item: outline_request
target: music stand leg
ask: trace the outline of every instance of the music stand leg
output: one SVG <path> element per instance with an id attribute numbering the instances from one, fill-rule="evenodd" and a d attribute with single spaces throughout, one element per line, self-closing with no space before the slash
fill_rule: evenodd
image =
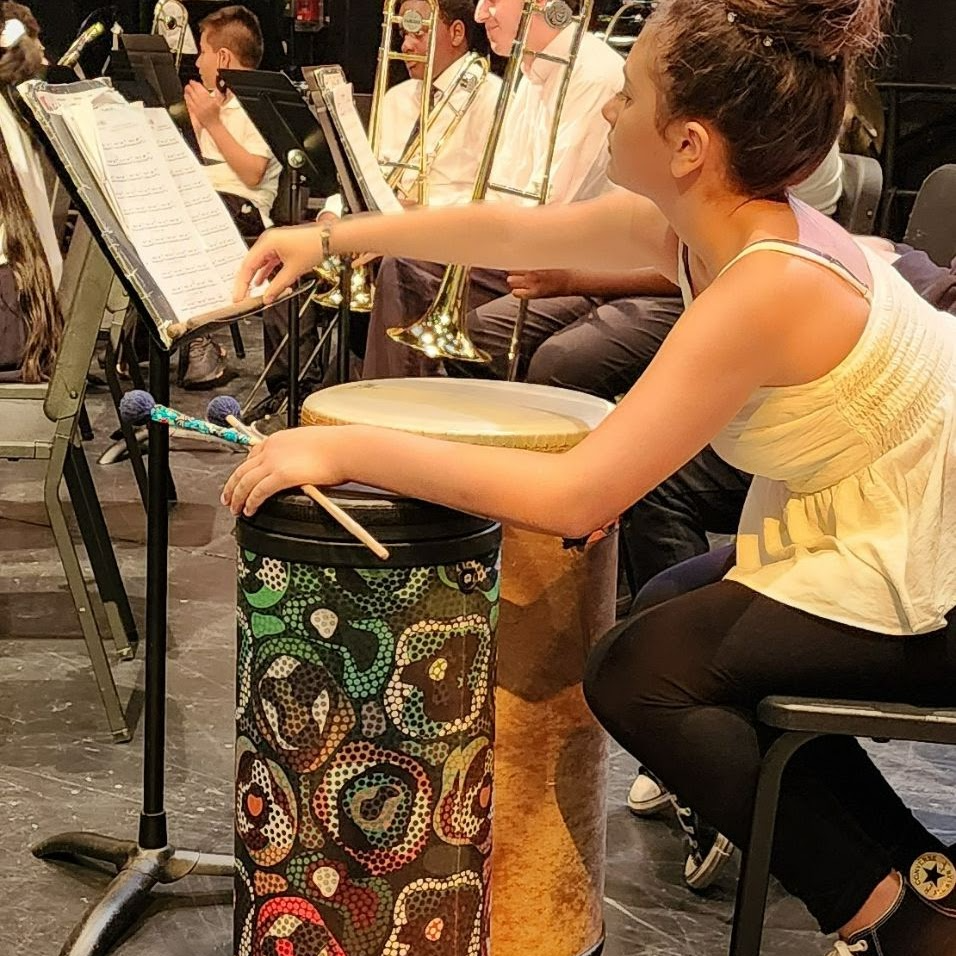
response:
<path id="1" fill-rule="evenodd" d="M 126 841 L 94 833 L 66 832 L 44 840 L 32 848 L 35 856 L 42 859 L 73 859 L 92 868 L 106 862 L 118 870 L 102 897 L 76 926 L 61 950 L 61 956 L 102 956 L 141 917 L 155 885 L 172 883 L 191 875 L 232 876 L 234 859 L 228 855 L 176 849 L 168 843 L 166 811 L 164 805 L 165 776 L 166 670 L 167 639 L 169 431 L 153 421 L 149 427 L 147 551 L 147 596 L 145 661 L 143 799 L 137 842 Z M 155 400 L 168 405 L 170 360 L 168 353 L 150 341 L 150 379 Z"/>
<path id="2" fill-rule="evenodd" d="M 299 422 L 299 393 L 300 335 L 300 312 L 291 299 L 287 299 L 288 318 L 288 335 L 287 352 L 288 372 L 287 397 L 288 401 L 287 410 L 287 428 L 295 428 Z"/>
<path id="3" fill-rule="evenodd" d="M 341 384 L 348 383 L 350 376 L 350 328 L 352 293 L 352 260 L 348 257 L 342 257 L 341 285 L 342 299 L 339 307 L 338 324 L 337 375 L 337 382 Z"/>

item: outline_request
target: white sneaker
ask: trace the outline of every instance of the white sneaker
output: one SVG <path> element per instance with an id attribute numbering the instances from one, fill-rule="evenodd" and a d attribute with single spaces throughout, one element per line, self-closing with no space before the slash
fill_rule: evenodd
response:
<path id="1" fill-rule="evenodd" d="M 643 817 L 651 816 L 670 804 L 670 794 L 657 779 L 645 769 L 641 768 L 630 789 L 627 798 L 627 806 L 635 815 Z"/>

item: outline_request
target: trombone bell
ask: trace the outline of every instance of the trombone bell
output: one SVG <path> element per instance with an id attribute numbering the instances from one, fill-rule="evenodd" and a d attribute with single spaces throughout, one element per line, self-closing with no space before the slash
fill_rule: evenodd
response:
<path id="1" fill-rule="evenodd" d="M 433 359 L 444 359 L 480 363 L 490 363 L 491 356 L 473 344 L 462 327 L 461 319 L 465 312 L 465 300 L 468 284 L 468 270 L 462 267 L 450 267 L 446 272 L 435 300 L 430 309 L 418 320 L 410 326 L 389 328 L 386 332 L 392 340 L 416 349 Z"/>

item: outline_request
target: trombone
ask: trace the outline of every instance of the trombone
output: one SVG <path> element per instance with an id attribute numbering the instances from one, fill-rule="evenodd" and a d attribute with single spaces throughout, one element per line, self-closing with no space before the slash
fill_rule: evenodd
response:
<path id="1" fill-rule="evenodd" d="M 424 64 L 418 119 L 419 134 L 417 143 L 418 173 L 416 184 L 418 204 L 425 204 L 427 197 L 427 185 L 425 177 L 428 160 L 426 137 L 420 134 L 428 127 L 438 24 L 440 16 L 439 0 L 426 0 L 430 12 L 424 17 L 416 10 L 410 9 L 400 16 L 397 11 L 402 0 L 386 0 L 383 9 L 382 35 L 373 90 L 373 97 L 369 125 L 369 140 L 373 153 L 379 158 L 381 148 L 382 112 L 385 95 L 387 91 L 391 62 Z M 427 29 L 429 39 L 427 54 L 408 54 L 392 49 L 396 26 L 401 26 L 403 33 L 416 35 Z"/>
<path id="2" fill-rule="evenodd" d="M 472 196 L 473 203 L 483 201 L 490 189 L 532 200 L 539 205 L 547 202 L 550 191 L 550 177 L 563 107 L 582 39 L 590 21 L 594 0 L 582 0 L 579 12 L 575 15 L 563 0 L 550 0 L 545 8 L 539 8 L 535 0 L 525 0 L 517 34 L 512 46 L 485 151 L 482 158 Z M 491 184 L 491 172 L 506 116 L 520 77 L 519 66 L 527 52 L 528 36 L 533 16 L 543 15 L 546 8 L 553 19 L 560 17 L 574 33 L 567 57 L 562 57 L 539 52 L 531 55 L 563 65 L 563 71 L 546 151 L 543 176 L 537 189 L 525 190 Z M 388 335 L 394 340 L 423 352 L 431 358 L 487 363 L 491 360 L 488 354 L 474 345 L 464 328 L 467 303 L 469 266 L 451 265 L 446 270 L 434 302 L 425 315 L 409 326 L 388 329 Z M 509 351 L 509 380 L 516 379 L 519 360 L 519 346 L 528 310 L 528 300 L 521 300 Z"/>
<path id="3" fill-rule="evenodd" d="M 176 70 L 179 70 L 184 49 L 185 40 L 189 27 L 189 19 L 187 10 L 180 0 L 159 0 L 155 7 L 151 33 L 162 36 L 168 41 L 168 36 L 174 31 L 178 31 L 176 46 L 174 53 Z M 167 13 L 167 8 L 171 9 L 172 13 Z"/>
<path id="4" fill-rule="evenodd" d="M 385 179 L 389 186 L 401 199 L 408 199 L 415 191 L 415 201 L 424 205 L 428 198 L 428 180 L 432 167 L 474 102 L 491 69 L 488 59 L 472 51 L 465 56 L 452 82 L 432 106 L 431 99 L 436 32 L 435 27 L 439 13 L 438 0 L 429 0 L 430 13 L 427 18 L 412 9 L 400 17 L 394 12 L 402 0 L 387 0 L 383 9 L 383 33 L 379 50 L 369 127 L 370 144 L 382 167 L 390 170 Z M 425 72 L 420 95 L 418 128 L 397 161 L 384 160 L 380 155 L 381 143 L 382 106 L 387 88 L 389 65 L 394 60 L 425 63 Z M 333 259 L 322 263 L 313 271 L 329 288 L 312 300 L 322 307 L 336 309 L 342 302 L 340 262 Z M 370 312 L 374 298 L 374 288 L 364 267 L 353 271 L 351 282 L 352 311 Z M 416 34 L 427 28 L 430 32 L 429 51 L 426 55 L 406 54 L 392 49 L 395 25 L 401 25 L 403 32 Z M 432 144 L 428 140 L 435 129 L 441 129 L 440 137 Z M 402 184 L 414 172 L 414 182 L 406 186 Z M 440 125 L 450 112 L 445 128 Z"/>
<path id="5" fill-rule="evenodd" d="M 380 160 L 380 165 L 392 168 L 385 181 L 402 198 L 407 198 L 410 192 L 400 184 L 409 170 L 416 172 L 416 188 L 424 182 L 424 193 L 427 200 L 427 180 L 434 163 L 474 102 L 489 72 L 490 66 L 488 59 L 476 52 L 470 52 L 462 58 L 462 64 L 453 81 L 433 106 L 426 122 L 410 141 L 401 157 L 396 161 Z M 436 142 L 430 148 L 426 145 L 428 136 L 439 124 L 447 111 L 452 115 Z M 424 148 L 425 163 L 414 164 L 412 161 L 417 153 L 420 157 Z M 461 91 L 464 95 L 459 106 L 454 104 L 453 99 Z"/>
<path id="6" fill-rule="evenodd" d="M 613 48 L 626 52 L 634 42 L 654 9 L 655 0 L 625 0 L 609 19 L 602 39 Z M 617 35 L 618 25 L 625 17 L 633 23 L 633 32 L 629 35 Z"/>

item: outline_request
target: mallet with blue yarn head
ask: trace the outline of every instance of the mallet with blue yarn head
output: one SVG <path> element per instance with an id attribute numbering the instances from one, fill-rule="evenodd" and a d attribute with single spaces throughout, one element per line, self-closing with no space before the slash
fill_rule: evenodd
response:
<path id="1" fill-rule="evenodd" d="M 150 393 L 143 390 L 131 390 L 124 395 L 120 403 L 120 414 L 124 421 L 137 425 L 153 420 L 170 427 L 212 438 L 217 438 L 233 444 L 249 446 L 255 443 L 250 436 L 232 427 L 223 427 L 194 417 L 157 403 Z"/>
<path id="2" fill-rule="evenodd" d="M 207 413 L 211 419 L 230 422 L 230 428 L 190 417 L 172 409 L 157 404 L 150 394 L 141 390 L 133 390 L 125 395 L 121 402 L 120 411 L 126 421 L 144 421 L 149 419 L 192 429 L 205 434 L 224 438 L 246 446 L 259 445 L 264 439 L 241 422 L 236 412 L 240 410 L 238 402 L 230 396 L 216 396 L 207 407 Z M 389 551 L 352 517 L 311 484 L 301 485 L 301 491 L 318 504 L 345 529 L 352 534 L 382 560 L 389 559 Z"/>
<path id="3" fill-rule="evenodd" d="M 225 427 L 230 426 L 247 435 L 254 440 L 264 438 L 254 426 L 249 426 L 242 422 L 241 417 L 242 412 L 240 404 L 233 396 L 221 395 L 213 398 L 207 406 L 206 419 L 214 424 Z"/>

